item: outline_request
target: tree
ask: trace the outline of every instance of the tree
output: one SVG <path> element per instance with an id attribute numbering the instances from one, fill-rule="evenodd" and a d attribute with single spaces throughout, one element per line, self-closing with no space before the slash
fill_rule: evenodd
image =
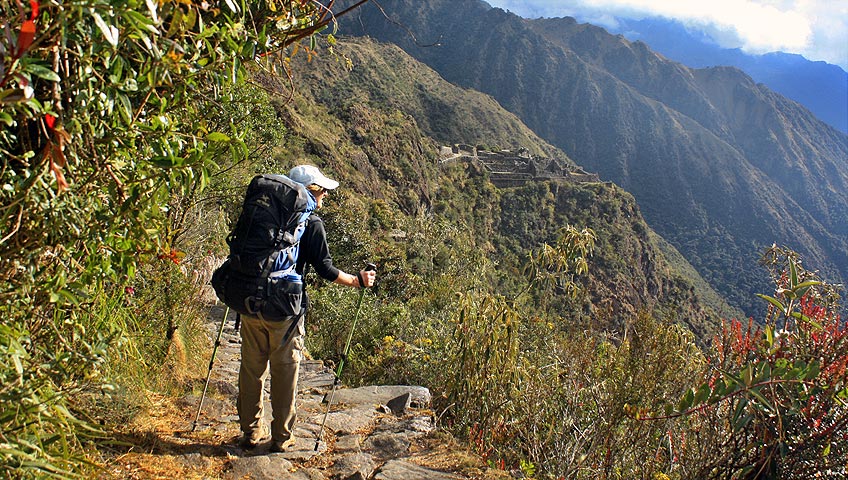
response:
<path id="1" fill-rule="evenodd" d="M 226 0 L 220 3 L 184 1 L 84 0 L 77 2 L 0 0 L 0 15 L 6 30 L 0 40 L 0 158 L 0 309 L 5 325 L 0 331 L 2 404 L 21 406 L 0 417 L 1 451 L 6 468 L 31 468 L 60 475 L 72 470 L 73 462 L 58 463 L 53 455 L 79 428 L 66 428 L 77 423 L 65 406 L 70 392 L 92 378 L 115 332 L 87 332 L 78 321 L 104 285 L 116 285 L 134 275 L 140 259 L 157 256 L 178 262 L 180 257 L 172 242 L 176 234 L 169 214 L 175 199 L 202 191 L 218 167 L 216 159 L 239 162 L 248 155 L 242 132 L 231 126 L 220 129 L 204 115 L 209 102 L 226 102 L 227 87 L 248 80 L 253 71 L 265 70 L 275 74 L 287 74 L 290 56 L 299 50 L 313 56 L 320 38 L 333 48 L 333 34 L 317 36 L 334 23 L 333 4 L 309 0 Z"/>

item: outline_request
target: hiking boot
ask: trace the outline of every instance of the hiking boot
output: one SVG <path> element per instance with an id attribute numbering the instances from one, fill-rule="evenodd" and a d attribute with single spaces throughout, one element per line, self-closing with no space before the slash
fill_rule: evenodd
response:
<path id="1" fill-rule="evenodd" d="M 254 448 L 260 444 L 264 440 L 269 436 L 269 432 L 267 428 L 263 426 L 255 430 L 251 434 L 243 433 L 243 434 L 239 442 L 239 446 L 245 449 L 249 450 Z"/>
<path id="2" fill-rule="evenodd" d="M 273 441 L 270 450 L 271 453 L 279 453 L 284 452 L 292 448 L 296 444 L 296 440 L 294 437 L 289 437 L 291 438 L 281 442 Z"/>

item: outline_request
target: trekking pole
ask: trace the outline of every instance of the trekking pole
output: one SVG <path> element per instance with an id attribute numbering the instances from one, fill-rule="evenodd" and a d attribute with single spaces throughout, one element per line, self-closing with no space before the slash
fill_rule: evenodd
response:
<path id="1" fill-rule="evenodd" d="M 314 451 L 318 451 L 320 441 L 330 410 L 334 397 L 335 392 L 340 381 L 341 374 L 348 354 L 354 330 L 355 330 L 364 296 L 366 288 L 362 287 L 358 300 L 353 322 L 347 340 L 346 345 L 338 366 L 336 370 L 333 384 L 326 411 L 319 429 L 316 436 L 316 441 Z M 367 263 L 364 271 L 371 271 L 376 270 L 376 265 L 372 263 Z"/>
<path id="2" fill-rule="evenodd" d="M 203 391 L 192 427 L 191 431 L 193 432 L 196 430 L 197 424 L 205 397 L 209 384 L 213 365 L 217 350 L 220 345 L 220 341 L 224 327 L 226 323 L 229 311 L 229 307 L 227 307 L 220 325 L 215 342 L 211 358 L 209 363 L 207 375 Z"/>

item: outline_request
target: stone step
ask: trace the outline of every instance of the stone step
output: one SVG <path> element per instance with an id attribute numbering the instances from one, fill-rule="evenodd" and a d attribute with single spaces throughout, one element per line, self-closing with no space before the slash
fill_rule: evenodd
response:
<path id="1" fill-rule="evenodd" d="M 296 444 L 286 452 L 270 453 L 270 439 L 251 450 L 243 449 L 232 441 L 218 447 L 228 459 L 221 479 L 338 480 L 372 479 L 393 480 L 419 479 L 450 480 L 464 477 L 423 467 L 414 463 L 412 445 L 434 430 L 433 415 L 429 410 L 431 395 L 427 388 L 418 386 L 386 385 L 349 388 L 338 385 L 327 415 L 327 405 L 335 378 L 335 373 L 320 360 L 306 359 L 300 365 L 297 421 L 294 428 Z M 233 322 L 228 318 L 212 367 L 210 389 L 203 406 L 197 428 L 222 434 L 238 431 L 238 418 L 236 413 L 237 381 L 240 362 L 240 336 L 233 329 Z M 213 342 L 217 335 L 224 308 L 212 308 L 207 324 Z M 198 455 L 188 455 L 174 460 L 184 465 L 204 467 L 210 460 Z M 266 398 L 264 421 L 271 422 L 269 394 Z M 184 398 L 185 402 L 196 406 L 199 399 L 198 395 Z"/>

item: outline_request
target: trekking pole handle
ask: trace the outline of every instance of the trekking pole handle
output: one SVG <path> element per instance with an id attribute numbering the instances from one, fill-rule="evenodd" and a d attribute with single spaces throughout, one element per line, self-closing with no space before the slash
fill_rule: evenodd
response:
<path id="1" fill-rule="evenodd" d="M 365 288 L 366 288 L 364 284 L 364 280 L 360 272 L 357 272 L 356 274 L 359 284 L 360 288 L 364 289 Z M 367 262 L 364 271 L 376 271 L 376 265 L 373 263 Z"/>

